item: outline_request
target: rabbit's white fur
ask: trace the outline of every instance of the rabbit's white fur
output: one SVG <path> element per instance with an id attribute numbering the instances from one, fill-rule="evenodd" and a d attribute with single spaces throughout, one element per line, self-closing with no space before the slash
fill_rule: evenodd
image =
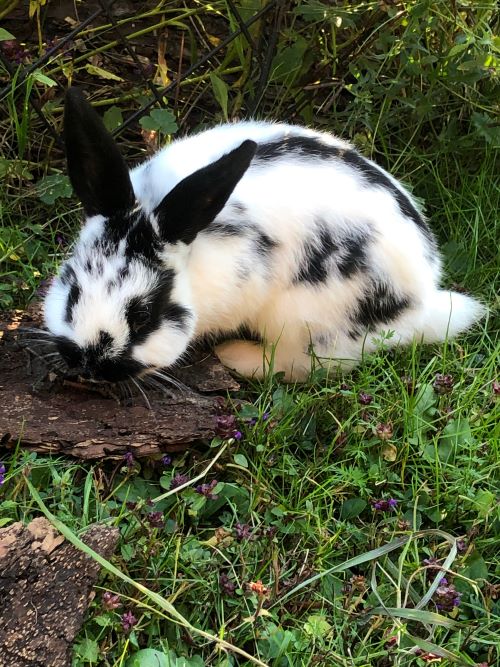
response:
<path id="1" fill-rule="evenodd" d="M 78 302 L 73 304 L 72 321 L 64 320 L 72 280 L 55 282 L 46 300 L 46 320 L 50 331 L 83 347 L 104 331 L 114 339 L 107 356 L 124 353 L 128 346 L 131 358 L 145 367 L 164 367 L 176 362 L 194 340 L 205 335 L 226 335 L 243 327 L 257 335 L 262 342 L 229 339 L 215 349 L 223 364 L 246 376 L 262 376 L 269 366 L 289 380 L 302 380 L 309 374 L 312 364 L 352 366 L 365 354 L 376 349 L 377 340 L 390 330 L 389 346 L 414 340 L 439 341 L 465 330 L 482 316 L 485 308 L 471 297 L 440 289 L 441 265 L 435 242 L 424 221 L 415 222 L 416 205 L 401 184 L 371 162 L 359 156 L 350 145 L 329 134 L 294 126 L 262 122 L 240 122 L 224 125 L 175 142 L 129 173 L 138 209 L 145 214 L 156 234 L 160 234 L 158 208 L 166 195 L 186 177 L 211 164 L 249 139 L 257 143 L 257 153 L 217 217 L 189 242 L 164 242 L 159 253 L 163 267 L 174 276 L 169 301 L 180 305 L 186 314 L 182 326 L 165 320 L 138 345 L 130 345 L 131 335 L 123 314 L 126 304 L 151 288 L 157 279 L 147 266 L 126 257 L 126 235 L 105 255 L 98 245 L 107 225 L 106 216 L 92 215 L 83 228 L 69 264 L 79 285 Z M 128 276 L 117 283 L 113 277 L 127 265 Z M 300 138 L 311 139 L 314 153 L 308 153 Z M 286 149 L 296 137 L 295 149 Z"/>

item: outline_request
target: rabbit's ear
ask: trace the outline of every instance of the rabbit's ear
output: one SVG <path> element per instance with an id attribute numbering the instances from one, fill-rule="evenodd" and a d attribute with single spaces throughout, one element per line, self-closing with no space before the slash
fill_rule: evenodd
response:
<path id="1" fill-rule="evenodd" d="M 239 181 L 248 168 L 258 146 L 254 141 L 246 140 L 238 147 L 214 162 L 188 176 L 175 186 L 164 198 L 155 210 L 157 217 L 161 237 L 163 241 L 173 243 L 177 241 L 191 243 L 199 232 L 209 225 L 222 209 Z"/>
<path id="2" fill-rule="evenodd" d="M 71 88 L 66 92 L 64 119 L 64 136 L 69 176 L 74 189 L 82 203 L 86 214 L 90 216 L 98 214 L 109 216 L 119 211 L 129 209 L 134 203 L 134 194 L 127 167 L 112 137 L 105 127 L 100 117 L 85 99 L 81 91 L 76 88 Z"/>

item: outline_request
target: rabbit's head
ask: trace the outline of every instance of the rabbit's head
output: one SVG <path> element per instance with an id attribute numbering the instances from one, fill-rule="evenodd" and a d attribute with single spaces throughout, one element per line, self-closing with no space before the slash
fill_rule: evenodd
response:
<path id="1" fill-rule="evenodd" d="M 45 299 L 45 321 L 58 346 L 59 351 L 69 366 L 78 368 L 83 375 L 98 380 L 118 381 L 171 365 L 185 352 L 192 339 L 196 323 L 187 268 L 191 242 L 219 213 L 249 165 L 257 145 L 249 140 L 215 162 L 186 177 L 170 191 L 153 211 L 145 211 L 136 199 L 127 167 L 113 139 L 96 113 L 77 89 L 70 89 L 66 96 L 64 131 L 69 176 L 87 217 L 71 255 L 63 264 Z"/>

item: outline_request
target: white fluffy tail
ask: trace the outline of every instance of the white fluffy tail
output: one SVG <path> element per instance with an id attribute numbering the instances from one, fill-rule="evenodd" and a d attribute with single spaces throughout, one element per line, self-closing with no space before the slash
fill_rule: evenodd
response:
<path id="1" fill-rule="evenodd" d="M 441 290 L 436 290 L 433 296 L 426 302 L 425 317 L 421 332 L 426 342 L 438 342 L 455 336 L 461 332 L 466 330 L 483 317 L 486 313 L 486 307 L 474 298 L 460 293 Z"/>

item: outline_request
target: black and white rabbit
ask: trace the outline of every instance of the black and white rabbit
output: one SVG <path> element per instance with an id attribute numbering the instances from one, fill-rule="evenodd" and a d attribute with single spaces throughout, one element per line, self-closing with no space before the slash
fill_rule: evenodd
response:
<path id="1" fill-rule="evenodd" d="M 65 100 L 65 138 L 69 176 L 88 216 L 72 251 L 50 288 L 45 301 L 45 321 L 66 361 L 96 379 L 119 380 L 175 364 L 195 340 L 206 335 L 229 335 L 245 327 L 260 341 L 228 340 L 215 348 L 221 362 L 244 376 L 262 376 L 272 359 L 273 372 L 284 372 L 286 380 L 305 379 L 314 363 L 353 367 L 365 353 L 373 351 L 384 332 L 394 332 L 387 342 L 392 345 L 418 340 L 440 341 L 468 328 L 484 314 L 484 307 L 471 297 L 440 289 L 441 265 L 434 237 L 409 193 L 394 178 L 333 135 L 295 126 L 255 121 L 225 124 L 173 143 L 130 172 L 100 118 L 77 89 L 70 89 Z"/>

